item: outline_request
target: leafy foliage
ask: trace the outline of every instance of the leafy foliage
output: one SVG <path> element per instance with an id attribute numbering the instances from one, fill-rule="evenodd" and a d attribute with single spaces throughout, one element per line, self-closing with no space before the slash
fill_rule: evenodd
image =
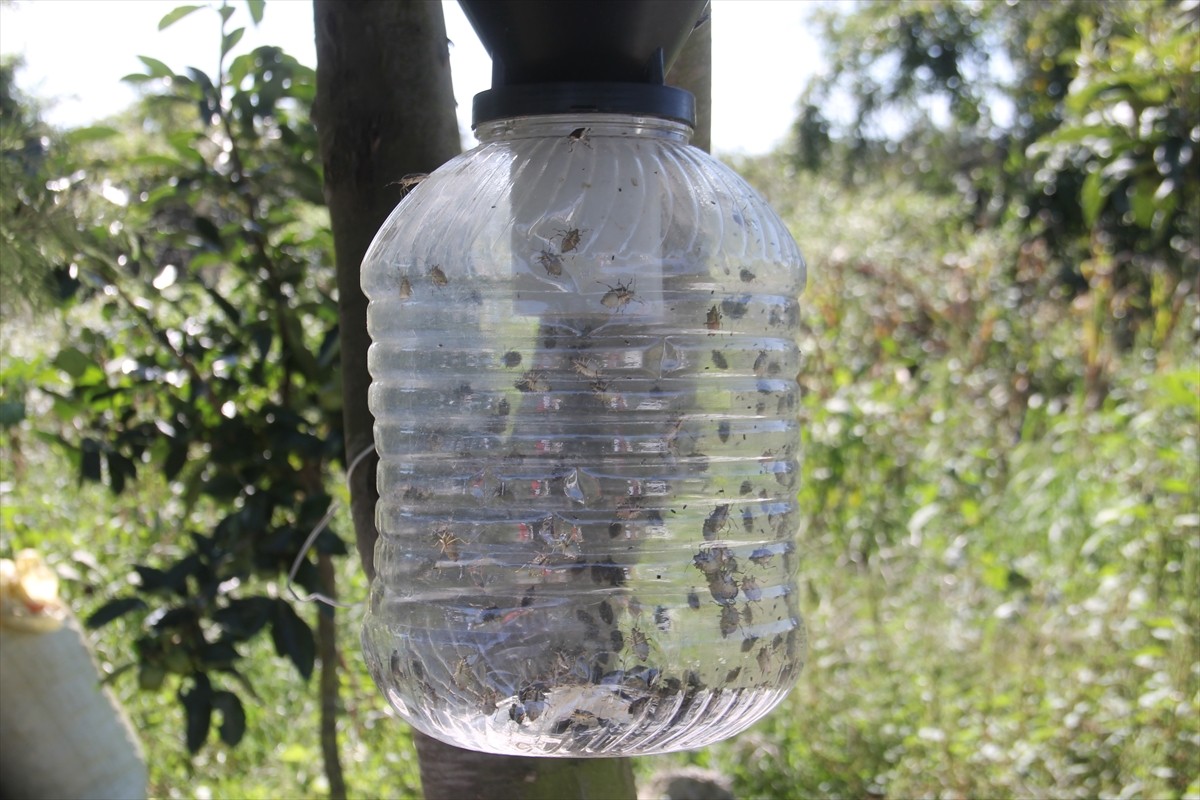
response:
<path id="1" fill-rule="evenodd" d="M 15 75 L 21 64 L 17 59 L 6 59 L 0 66 L 0 185 L 5 188 L 6 200 L 0 208 L 0 310 L 7 315 L 39 311 L 77 289 L 77 267 L 72 264 L 74 254 L 93 245 L 96 218 L 112 196 L 112 186 L 106 183 L 91 184 L 84 180 L 86 164 L 77 162 L 75 152 L 82 143 L 107 138 L 117 132 L 101 126 L 62 135 L 42 123 L 37 102 L 21 93 L 15 85 Z"/>
<path id="2" fill-rule="evenodd" d="M 307 118 L 314 94 L 314 72 L 273 46 L 235 54 L 242 28 L 227 29 L 235 8 L 179 7 L 162 18 L 161 29 L 198 10 L 215 10 L 221 17 L 220 73 L 213 77 L 194 67 L 177 73 L 162 61 L 143 57 L 147 73 L 129 77 L 146 89 L 141 111 L 107 127 L 73 132 L 68 139 L 87 165 L 71 172 L 71 185 L 102 186 L 116 200 L 89 219 L 75 215 L 67 233 L 22 231 L 15 238 L 48 261 L 61 255 L 74 279 L 66 343 L 49 361 L 56 378 L 40 384 L 61 424 L 43 429 L 73 456 L 80 482 L 103 482 L 118 496 L 149 471 L 170 482 L 172 498 L 165 510 L 175 529 L 161 544 L 153 564 L 136 565 L 136 590 L 103 603 L 87 621 L 95 628 L 130 614 L 145 619 L 132 651 L 141 688 L 157 691 L 169 678 L 185 711 L 187 748 L 195 752 L 215 730 L 227 745 L 241 741 L 247 720 L 237 691 L 250 686 L 241 669 L 245 644 L 269 627 L 276 652 L 290 660 L 304 680 L 314 671 L 314 632 L 269 582 L 288 570 L 307 536 L 330 506 L 324 477 L 341 452 L 335 292 L 314 131 Z M 313 592 L 322 590 L 312 557 L 301 562 L 296 583 Z M 327 529 L 315 542 L 318 553 L 345 554 L 343 541 Z M 30 181 L 31 215 L 58 202 Z M 39 177 L 58 163 L 40 162 L 38 181 L 52 188 L 62 181 Z M 15 376 L 6 369 L 3 381 L 16 396 Z M 250 5 L 257 21 L 263 6 Z"/>
<path id="3" fill-rule="evenodd" d="M 907 175 L 923 188 L 962 196 L 965 221 L 984 228 L 1005 220 L 1019 221 L 1027 237 L 1048 247 L 1062 286 L 1072 295 L 1089 295 L 1105 330 L 1119 346 L 1130 346 L 1139 325 L 1173 325 L 1159 318 L 1163 300 L 1178 288 L 1185 294 L 1194 282 L 1200 201 L 1182 188 L 1199 139 L 1200 90 L 1194 78 L 1200 67 L 1195 0 L 1164 2 L 959 3 L 941 0 L 901 3 L 869 2 L 849 12 L 837 7 L 821 16 L 833 70 L 808 88 L 795 129 L 796 164 L 810 170 L 831 158 L 859 178 L 882 171 Z M 827 111 L 847 102 L 851 112 L 843 119 L 829 119 Z"/>

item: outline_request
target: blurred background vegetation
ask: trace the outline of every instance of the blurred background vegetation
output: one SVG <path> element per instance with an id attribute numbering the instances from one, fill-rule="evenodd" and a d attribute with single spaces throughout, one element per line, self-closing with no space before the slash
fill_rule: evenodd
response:
<path id="1" fill-rule="evenodd" d="M 811 633 L 810 661 L 787 705 L 738 739 L 698 752 L 638 761 L 643 778 L 668 763 L 698 763 L 730 774 L 738 797 L 1200 797 L 1200 172 L 1200 16 L 1196 2 L 876 2 L 830 6 L 817 18 L 832 68 L 800 98 L 793 139 L 775 154 L 734 163 L 786 219 L 811 264 L 802 339 L 805 441 L 803 603 Z M 154 794 L 162 796 L 283 797 L 337 792 L 321 763 L 321 704 L 309 674 L 336 658 L 339 749 L 352 795 L 417 797 L 416 753 L 357 658 L 358 611 L 343 615 L 323 645 L 316 610 L 289 601 L 282 579 L 308 533 L 336 499 L 345 508 L 331 246 L 312 125 L 313 71 L 273 47 L 241 52 L 234 8 L 224 6 L 220 74 L 180 73 L 147 58 L 140 106 L 85 130 L 52 130 L 14 85 L 15 62 L 0 67 L 0 298 L 4 342 L 0 381 L 0 551 L 38 546 L 63 576 L 69 601 L 95 624 L 97 653 L 147 745 Z M 300 566 L 298 584 L 358 601 L 367 590 L 355 560 L 339 558 L 351 525 L 343 510 Z"/>

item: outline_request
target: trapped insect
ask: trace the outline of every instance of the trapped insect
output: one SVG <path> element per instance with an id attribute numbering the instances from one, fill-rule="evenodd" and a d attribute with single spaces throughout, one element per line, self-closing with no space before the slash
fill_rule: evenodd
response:
<path id="1" fill-rule="evenodd" d="M 722 638 L 726 638 L 738 630 L 739 626 L 739 616 L 735 607 L 731 605 L 722 607 L 719 624 L 719 628 Z"/>
<path id="2" fill-rule="evenodd" d="M 568 136 L 569 144 L 569 148 L 573 149 L 574 145 L 578 143 L 582 144 L 589 148 L 591 147 L 589 139 L 590 128 L 585 127 L 581 127 L 573 130 Z"/>
<path id="3" fill-rule="evenodd" d="M 563 267 L 562 256 L 546 250 L 542 250 L 537 257 L 539 264 L 546 270 L 547 274 L 553 277 L 560 277 L 563 273 Z"/>
<path id="4" fill-rule="evenodd" d="M 768 354 L 766 350 L 761 350 L 759 353 L 753 365 L 753 371 L 757 377 L 763 377 L 766 371 L 768 360 Z"/>
<path id="5" fill-rule="evenodd" d="M 433 265 L 429 271 L 429 276 L 434 285 L 439 287 L 443 287 L 447 285 L 449 281 L 440 265 Z"/>
<path id="6" fill-rule="evenodd" d="M 671 619 L 665 606 L 660 605 L 655 607 L 654 616 L 655 625 L 658 629 L 665 632 L 669 631 L 671 627 Z"/>
<path id="7" fill-rule="evenodd" d="M 716 331 L 721 329 L 722 314 L 716 305 L 713 305 L 708 311 L 706 315 L 705 327 L 710 331 Z"/>
<path id="8" fill-rule="evenodd" d="M 768 566 L 773 559 L 773 555 L 772 551 L 765 547 L 761 547 L 754 550 L 750 556 L 750 561 L 759 566 L 764 567 Z"/>
<path id="9" fill-rule="evenodd" d="M 727 522 L 730 507 L 728 503 L 717 506 L 707 517 L 703 526 L 703 537 L 707 540 L 711 540 L 715 538 L 717 533 L 724 528 Z"/>
<path id="10" fill-rule="evenodd" d="M 638 627 L 633 627 L 630 632 L 630 646 L 637 658 L 645 663 L 649 656 L 649 641 L 645 634 Z"/>
<path id="11" fill-rule="evenodd" d="M 406 300 L 412 298 L 412 287 L 408 277 L 403 275 L 400 280 L 398 296 L 400 300 Z"/>
<path id="12" fill-rule="evenodd" d="M 576 228 L 572 228 L 565 231 L 560 231 L 562 238 L 560 245 L 560 251 L 564 254 L 577 249 L 581 241 L 582 233 L 580 229 Z"/>
<path id="13" fill-rule="evenodd" d="M 709 577 L 708 582 L 710 594 L 716 602 L 725 606 L 731 606 L 736 599 L 739 590 L 737 582 L 730 574 L 720 573 Z"/>
<path id="14" fill-rule="evenodd" d="M 609 291 L 604 294 L 601 299 L 601 304 L 607 308 L 620 310 L 635 300 L 641 301 L 637 298 L 633 287 L 634 279 L 630 279 L 628 283 L 618 282 L 615 287 L 607 284 L 601 284 L 608 287 Z"/>
<path id="15" fill-rule="evenodd" d="M 514 385 L 519 391 L 527 393 L 536 392 L 548 392 L 551 388 L 549 384 L 545 379 L 545 373 L 541 372 L 529 371 L 516 381 Z"/>
<path id="16" fill-rule="evenodd" d="M 422 182 L 428 178 L 428 174 L 424 173 L 410 173 L 403 176 L 398 180 L 387 184 L 390 186 L 399 186 L 401 190 L 401 200 L 405 197 Z"/>
<path id="17" fill-rule="evenodd" d="M 643 506 L 641 498 L 636 496 L 633 496 L 625 498 L 618 502 L 615 512 L 617 518 L 624 521 L 635 519 L 641 515 Z"/>
<path id="18" fill-rule="evenodd" d="M 598 379 L 601 375 L 601 363 L 595 359 L 586 357 L 575 357 L 571 359 L 571 367 L 576 373 L 585 378 L 592 379 Z"/>
<path id="19" fill-rule="evenodd" d="M 464 542 L 453 534 L 449 528 L 443 527 L 435 531 L 435 541 L 442 555 L 453 561 L 458 561 L 460 556 L 459 545 Z"/>

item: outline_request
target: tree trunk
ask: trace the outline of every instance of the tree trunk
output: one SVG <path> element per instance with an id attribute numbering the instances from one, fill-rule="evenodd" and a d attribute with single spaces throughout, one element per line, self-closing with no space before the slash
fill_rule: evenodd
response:
<path id="1" fill-rule="evenodd" d="M 712 109 L 711 86 L 712 64 L 712 17 L 706 23 L 692 32 L 680 54 L 667 75 L 667 84 L 690 91 L 696 97 L 696 124 L 691 142 L 694 146 L 711 153 L 711 127 Z"/>
<path id="2" fill-rule="evenodd" d="M 375 233 L 405 192 L 397 182 L 407 173 L 429 172 L 460 152 L 449 66 L 448 47 L 440 5 L 434 2 L 373 2 L 369 0 L 314 0 L 318 90 L 313 115 L 318 131 L 324 168 L 325 198 L 330 212 L 338 277 L 344 429 L 348 461 L 373 446 L 373 420 L 368 409 L 366 301 L 359 284 L 359 265 Z M 359 554 L 368 577 L 373 577 L 374 520 L 376 456 L 371 455 L 352 473 L 352 511 Z"/>
<path id="3" fill-rule="evenodd" d="M 316 638 L 320 664 L 319 683 L 320 705 L 320 740 L 326 776 L 329 782 L 329 795 L 332 800 L 344 800 L 348 794 L 340 761 L 337 734 L 337 718 L 339 711 L 339 698 L 338 651 L 336 641 L 335 608 L 320 603 L 317 608 L 318 618 Z M 318 577 L 322 593 L 331 599 L 336 599 L 336 580 L 332 557 L 327 553 L 319 553 L 317 557 Z"/>
<path id="4" fill-rule="evenodd" d="M 405 191 L 397 182 L 406 174 L 431 171 L 460 152 L 446 36 L 440 3 L 424 1 L 314 0 L 318 92 L 312 117 L 317 125 L 324 167 L 325 192 L 334 237 L 338 284 L 346 455 L 348 463 L 373 446 L 373 420 L 368 409 L 366 301 L 359 284 L 359 267 L 372 238 Z M 567 800 L 589 798 L 633 799 L 636 795 L 629 759 L 538 759 L 495 756 L 456 748 L 415 732 L 425 797 L 429 800 L 465 800 L 476 797 L 521 800 Z M 373 551 L 377 533 L 374 522 L 376 457 L 372 454 L 352 473 L 351 506 L 359 554 L 368 577 L 374 577 Z"/>

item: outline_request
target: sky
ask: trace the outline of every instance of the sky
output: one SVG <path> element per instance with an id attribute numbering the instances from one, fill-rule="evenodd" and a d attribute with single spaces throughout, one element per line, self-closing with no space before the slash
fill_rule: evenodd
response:
<path id="1" fill-rule="evenodd" d="M 218 54 L 219 19 L 212 10 L 201 9 L 160 33 L 157 22 L 171 9 L 184 4 L 201 4 L 201 0 L 15 0 L 0 7 L 0 53 L 23 55 L 26 66 L 18 75 L 18 85 L 32 96 L 54 101 L 44 117 L 52 124 L 63 127 L 85 126 L 126 107 L 136 95 L 120 78 L 143 70 L 138 54 L 160 59 L 179 72 L 190 65 L 214 73 Z M 818 46 L 806 23 L 817 3 L 810 0 L 713 0 L 713 150 L 722 154 L 763 154 L 783 142 L 795 117 L 797 101 L 807 81 L 823 68 Z M 244 4 L 234 0 L 235 13 L 229 27 L 247 26 L 238 53 L 266 44 L 278 45 L 305 64 L 315 66 L 311 0 L 268 0 L 262 23 L 255 29 Z M 451 66 L 460 125 L 466 145 L 474 143 L 470 133 L 471 97 L 490 86 L 490 60 L 456 2 L 442 2 L 451 46 Z"/>

